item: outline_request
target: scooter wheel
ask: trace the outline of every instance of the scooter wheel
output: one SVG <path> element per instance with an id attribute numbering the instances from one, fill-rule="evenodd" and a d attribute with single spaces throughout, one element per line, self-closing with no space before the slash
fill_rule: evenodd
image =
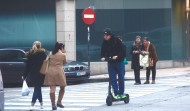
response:
<path id="1" fill-rule="evenodd" d="M 107 96 L 106 102 L 107 106 L 111 106 L 112 104 L 112 97 L 111 96 Z"/>
<path id="2" fill-rule="evenodd" d="M 130 94 L 126 94 L 126 98 L 124 100 L 125 103 L 129 103 L 130 100 L 129 95 Z"/>

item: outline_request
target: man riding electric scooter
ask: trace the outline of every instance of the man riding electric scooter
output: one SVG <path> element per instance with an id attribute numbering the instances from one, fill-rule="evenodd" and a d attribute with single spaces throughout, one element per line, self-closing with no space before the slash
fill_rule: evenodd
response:
<path id="1" fill-rule="evenodd" d="M 124 93 L 124 78 L 125 72 L 124 61 L 125 55 L 123 51 L 122 44 L 122 43 L 118 38 L 114 37 L 112 33 L 110 28 L 106 28 L 104 31 L 104 40 L 102 44 L 101 51 L 101 61 L 108 61 L 108 70 L 110 81 L 111 84 L 115 94 L 114 99 L 125 98 L 126 98 L 126 95 Z M 117 74 L 118 73 L 119 82 L 119 86 L 118 88 L 117 79 Z"/>

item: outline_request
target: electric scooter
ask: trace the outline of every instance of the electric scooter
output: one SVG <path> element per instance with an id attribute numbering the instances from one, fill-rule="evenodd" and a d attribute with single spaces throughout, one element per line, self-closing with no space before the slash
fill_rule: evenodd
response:
<path id="1" fill-rule="evenodd" d="M 107 106 L 111 106 L 113 102 L 120 101 L 125 101 L 123 102 L 127 104 L 128 102 L 129 104 L 130 99 L 129 94 L 125 94 L 126 97 L 124 98 L 120 98 L 116 99 L 113 97 L 113 93 L 111 89 L 112 89 L 110 77 L 109 79 L 108 92 L 107 99 L 106 97 L 106 102 Z M 105 60 L 109 61 L 112 60 L 111 57 Z"/>

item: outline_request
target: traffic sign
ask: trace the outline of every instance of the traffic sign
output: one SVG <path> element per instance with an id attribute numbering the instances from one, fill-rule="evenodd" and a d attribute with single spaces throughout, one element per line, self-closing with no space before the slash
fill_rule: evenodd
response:
<path id="1" fill-rule="evenodd" d="M 89 25 L 94 23 L 95 19 L 95 14 L 94 10 L 90 8 L 86 8 L 83 12 L 82 15 L 83 21 L 87 24 Z"/>

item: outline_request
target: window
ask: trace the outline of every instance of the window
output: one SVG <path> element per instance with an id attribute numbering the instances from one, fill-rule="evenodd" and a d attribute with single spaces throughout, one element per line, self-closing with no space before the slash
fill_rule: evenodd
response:
<path id="1" fill-rule="evenodd" d="M 123 37 L 123 42 L 127 48 L 126 50 L 127 54 L 127 60 L 131 60 L 131 56 L 130 51 L 131 47 L 134 42 L 137 35 L 139 35 L 143 38 L 144 37 L 149 37 L 150 41 L 155 45 L 159 60 L 172 60 L 171 53 L 172 36 L 171 19 L 172 21 L 171 15 L 172 13 L 171 0 L 101 0 L 101 4 L 98 0 L 88 0 L 91 2 L 87 2 L 87 0 L 76 0 L 76 39 L 77 61 L 88 61 L 88 55 L 87 48 L 88 50 L 87 29 L 87 25 L 83 21 L 81 16 L 84 9 L 90 6 L 95 8 L 96 17 L 96 21 L 90 27 L 91 34 L 90 49 L 90 58 L 92 62 L 100 61 L 100 55 L 101 45 L 103 41 L 103 30 L 108 27 L 111 28 L 114 35 L 117 36 L 119 35 Z"/>
<path id="2" fill-rule="evenodd" d="M 44 48 L 50 50 L 52 50 L 56 41 L 56 10 L 55 6 L 56 0 L 4 0 L 0 0 L 0 42 L 1 40 L 0 48 L 15 47 L 31 47 L 32 43 L 37 40 L 41 42 L 42 42 Z"/>
<path id="3" fill-rule="evenodd" d="M 0 61 L 3 62 L 22 62 L 24 58 L 25 59 L 26 58 L 24 53 L 22 51 L 16 50 L 1 50 L 0 53 Z"/>

